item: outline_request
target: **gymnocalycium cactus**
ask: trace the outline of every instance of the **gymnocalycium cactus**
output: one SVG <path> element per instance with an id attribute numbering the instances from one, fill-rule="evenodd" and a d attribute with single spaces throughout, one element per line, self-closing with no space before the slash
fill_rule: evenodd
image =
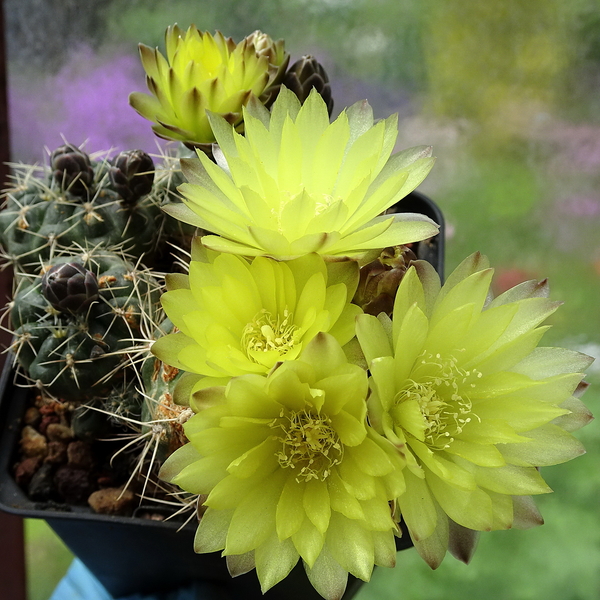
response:
<path id="1" fill-rule="evenodd" d="M 0 240 L 10 260 L 21 268 L 30 272 L 39 267 L 39 261 L 49 259 L 62 249 L 78 244 L 82 247 L 91 247 L 101 245 L 107 248 L 119 245 L 137 255 L 151 250 L 156 236 L 156 211 L 142 203 L 132 206 L 123 202 L 121 197 L 110 185 L 110 180 L 106 172 L 109 166 L 107 161 L 92 161 L 87 154 L 71 145 L 54 150 L 51 167 L 15 166 L 14 186 L 4 192 L 6 199 L 5 208 L 0 214 Z"/>
<path id="2" fill-rule="evenodd" d="M 158 284 L 156 278 L 146 269 L 136 267 L 118 254 L 106 251 L 96 251 L 62 255 L 53 259 L 36 275 L 17 275 L 18 287 L 11 305 L 10 315 L 15 332 L 15 344 L 17 359 L 32 380 L 56 397 L 72 400 L 84 400 L 107 393 L 110 387 L 110 377 L 118 379 L 118 373 L 127 363 L 126 351 L 138 336 L 146 315 L 151 314 L 158 299 Z"/>
<path id="3" fill-rule="evenodd" d="M 181 227 L 159 209 L 162 203 L 174 200 L 175 187 L 183 181 L 176 157 L 164 156 L 163 164 L 156 168 L 150 155 L 140 150 L 128 150 L 109 160 L 105 155 L 92 157 L 69 143 L 52 152 L 50 166 L 13 165 L 13 185 L 4 191 L 4 210 L 0 211 L 0 240 L 5 258 L 19 269 L 32 273 L 39 269 L 40 261 L 46 261 L 68 248 L 76 246 L 83 249 L 102 247 L 109 250 L 120 249 L 137 258 L 143 255 L 150 261 L 164 243 L 168 235 L 175 233 L 178 241 L 186 236 L 180 232 Z"/>
<path id="4" fill-rule="evenodd" d="M 52 152 L 48 166 L 13 165 L 13 185 L 4 192 L 4 210 L 0 211 L 0 254 L 14 269 L 15 290 L 8 310 L 16 361 L 28 384 L 36 389 L 41 402 L 59 406 L 75 438 L 88 444 L 127 433 L 127 441 L 122 441 L 129 455 L 134 447 L 140 451 L 132 478 L 152 470 L 144 458 L 149 446 L 161 451 L 154 454 L 165 457 L 171 442 L 183 443 L 181 424 L 169 416 L 185 410 L 174 405 L 170 409 L 160 403 L 165 394 L 153 382 L 145 389 L 140 367 L 148 360 L 153 331 L 165 317 L 158 300 L 163 270 L 171 270 L 173 245 L 180 247 L 185 255 L 196 229 L 175 220 L 161 210 L 161 205 L 178 201 L 177 188 L 184 180 L 179 164 L 180 155 L 190 151 L 167 149 L 156 161 L 143 150 L 126 150 L 109 159 L 107 152 L 91 155 L 68 143 Z"/>

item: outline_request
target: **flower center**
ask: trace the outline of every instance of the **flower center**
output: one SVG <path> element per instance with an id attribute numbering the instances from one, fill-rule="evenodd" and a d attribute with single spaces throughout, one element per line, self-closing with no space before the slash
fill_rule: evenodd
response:
<path id="1" fill-rule="evenodd" d="M 483 375 L 477 370 L 468 371 L 458 367 L 456 359 L 452 356 L 443 358 L 439 355 L 424 354 L 413 372 L 415 378 L 402 390 L 397 395 L 395 401 L 396 406 L 408 401 L 416 402 L 422 418 L 422 435 L 417 436 L 433 450 L 446 450 L 468 423 L 479 418 L 472 411 L 472 402 L 463 390 L 468 387 L 476 387 L 471 381 L 474 376 L 478 378 Z"/>
<path id="2" fill-rule="evenodd" d="M 273 427 L 281 428 L 284 433 L 275 437 L 283 444 L 276 456 L 281 467 L 286 468 L 299 469 L 296 478 L 298 482 L 316 479 L 323 481 L 329 476 L 333 467 L 341 462 L 343 454 L 343 448 L 329 418 L 309 413 L 305 410 L 300 412 L 292 411 L 287 413 L 282 410 L 280 418 L 273 422 Z"/>
<path id="3" fill-rule="evenodd" d="M 292 323 L 293 317 L 286 307 L 282 315 L 277 315 L 276 319 L 269 311 L 263 309 L 246 325 L 242 333 L 242 347 L 246 349 L 247 356 L 252 360 L 259 362 L 253 353 L 260 353 L 269 352 L 274 350 L 278 352 L 280 356 L 284 356 L 296 345 L 296 333 L 299 328 Z"/>
<path id="4" fill-rule="evenodd" d="M 311 193 L 305 188 L 303 184 L 300 184 L 300 191 L 296 191 L 280 190 L 279 203 L 274 205 L 271 209 L 271 215 L 277 220 L 277 231 L 285 236 L 286 232 L 292 232 L 289 226 L 284 225 L 282 215 L 286 205 L 292 201 L 297 199 L 304 194 L 307 201 L 314 202 L 314 216 L 316 217 L 328 209 L 333 205 L 343 203 L 342 197 L 335 197 L 329 194 L 321 193 Z M 293 229 L 293 234 L 297 237 L 303 235 L 298 231 Z"/>
<path id="5" fill-rule="evenodd" d="M 339 203 L 341 199 L 339 198 L 335 198 L 328 194 L 316 194 L 317 197 L 315 205 L 315 214 L 319 215 L 335 203 Z"/>

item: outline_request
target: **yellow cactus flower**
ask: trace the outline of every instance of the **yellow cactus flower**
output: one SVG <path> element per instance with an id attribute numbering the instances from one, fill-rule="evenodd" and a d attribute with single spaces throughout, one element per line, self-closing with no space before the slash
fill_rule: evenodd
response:
<path id="1" fill-rule="evenodd" d="M 303 106 L 293 93 L 282 87 L 270 114 L 260 102 L 251 100 L 244 109 L 245 136 L 240 135 L 224 118 L 210 114 L 209 119 L 220 149 L 215 152 L 216 165 L 201 152 L 198 159 L 182 160 L 182 169 L 189 182 L 179 187 L 185 201 L 168 205 L 164 209 L 176 218 L 216 234 L 203 237 L 203 243 L 214 250 L 248 256 L 266 255 L 286 260 L 314 252 L 328 256 L 362 257 L 371 251 L 430 238 L 438 232 L 438 226 L 425 216 L 414 214 L 380 215 L 419 185 L 434 163 L 429 146 L 412 148 L 391 156 L 398 132 L 396 115 L 374 124 L 372 109 L 365 100 L 345 110 L 331 125 L 325 103 L 314 89 Z"/>
<path id="2" fill-rule="evenodd" d="M 339 600 L 345 590 L 348 573 L 368 581 L 374 565 L 394 567 L 396 551 L 394 534 L 397 530 L 389 501 L 404 491 L 403 462 L 391 443 L 366 424 L 367 373 L 360 367 L 348 363 L 340 346 L 331 335 L 320 333 L 310 342 L 297 360 L 283 362 L 267 376 L 249 375 L 233 378 L 226 387 L 212 387 L 196 393 L 195 404 L 202 409 L 183 426 L 190 443 L 173 453 L 164 464 L 159 476 L 189 492 L 206 495 L 205 511 L 195 536 L 195 552 L 223 551 L 233 576 L 255 567 L 264 593 L 284 578 L 302 557 L 309 581 L 325 599 Z"/>
<path id="3" fill-rule="evenodd" d="M 206 252 L 197 242 L 188 275 L 167 275 L 167 291 L 161 299 L 165 311 L 179 331 L 160 338 L 152 347 L 153 353 L 165 363 L 199 376 L 225 378 L 251 373 L 266 373 L 279 361 L 297 358 L 303 348 L 319 332 L 330 332 L 342 346 L 354 338 L 355 317 L 363 311 L 351 302 L 358 280 L 358 265 L 352 261 L 328 264 L 315 253 L 287 262 L 280 262 L 261 256 L 250 262 L 239 256 Z"/>
<path id="4" fill-rule="evenodd" d="M 391 441 L 406 460 L 406 492 L 396 500 L 416 547 L 431 567 L 438 567 L 448 547 L 455 556 L 468 561 L 476 539 L 472 532 L 533 526 L 543 522 L 530 496 L 551 491 L 536 468 L 566 461 L 584 452 L 581 444 L 569 433 L 591 420 L 591 414 L 575 396 L 591 358 L 565 349 L 536 347 L 547 327 L 539 325 L 559 306 L 547 298 L 547 282 L 526 282 L 491 300 L 488 292 L 492 275 L 485 258 L 477 253 L 464 261 L 441 288 L 439 278 L 430 265 L 418 260 L 403 277 L 395 301 L 392 321 L 384 314 L 359 316 L 356 332 L 372 373 L 369 417 L 371 424 Z"/>
<path id="5" fill-rule="evenodd" d="M 242 107 L 249 99 L 252 94 L 259 96 L 274 83 L 275 79 L 282 76 L 290 57 L 284 50 L 282 41 L 275 43 L 267 35 L 256 32 L 238 44 L 218 32 L 214 36 L 207 32 L 201 32 L 192 24 L 185 33 L 175 24 L 166 31 L 166 58 L 156 49 L 140 44 L 140 56 L 147 75 L 147 86 L 152 95 L 135 92 L 130 95 L 130 104 L 142 116 L 154 123 L 153 130 L 160 137 L 184 142 L 192 145 L 209 144 L 216 141 L 207 116 L 207 110 L 220 115 L 234 126 L 239 126 L 242 120 Z"/>

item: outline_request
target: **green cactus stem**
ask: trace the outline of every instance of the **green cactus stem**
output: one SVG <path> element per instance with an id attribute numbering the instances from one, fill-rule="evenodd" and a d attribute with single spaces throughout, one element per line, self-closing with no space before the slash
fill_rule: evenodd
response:
<path id="1" fill-rule="evenodd" d="M 135 342 L 146 325 L 145 320 L 155 312 L 159 294 L 159 281 L 146 269 L 137 268 L 116 253 L 97 252 L 58 256 L 44 266 L 44 271 L 49 272 L 55 267 L 76 262 L 84 269 L 91 271 L 97 282 L 97 300 L 91 301 L 84 312 L 60 311 L 44 296 L 42 282 L 44 275 L 17 275 L 17 288 L 10 306 L 10 316 L 15 332 L 15 347 L 19 364 L 24 368 L 29 378 L 54 396 L 69 400 L 84 400 L 105 394 L 121 379 L 135 349 Z"/>
<path id="2" fill-rule="evenodd" d="M 133 206 L 125 204 L 120 196 L 110 185 L 108 170 L 110 166 L 106 159 L 91 162 L 93 179 L 87 170 L 85 178 L 72 176 L 73 162 L 77 165 L 83 160 L 78 153 L 72 153 L 75 157 L 63 154 L 53 158 L 54 164 L 68 163 L 62 171 L 33 165 L 13 165 L 12 186 L 3 191 L 4 208 L 0 213 L 0 242 L 7 260 L 27 272 L 35 272 L 39 267 L 40 260 L 47 261 L 63 249 L 76 246 L 87 248 L 99 246 L 109 249 L 121 248 L 136 257 L 153 252 L 156 246 L 161 216 L 158 206 L 151 202 L 138 202 Z M 85 181 L 85 193 L 81 193 L 75 184 Z M 71 177 L 71 183 L 64 184 Z M 61 172 L 63 179 L 58 181 Z"/>
<path id="3" fill-rule="evenodd" d="M 186 419 L 192 414 L 189 408 L 176 404 L 174 400 L 175 388 L 183 373 L 176 368 L 167 365 L 153 356 L 149 356 L 142 368 L 142 378 L 144 385 L 144 402 L 142 408 L 143 431 L 152 431 L 158 443 L 157 458 L 161 461 L 165 460 L 170 454 L 187 442 L 182 426 Z M 173 330 L 172 324 L 167 318 L 156 331 L 154 335 L 157 338 Z"/>

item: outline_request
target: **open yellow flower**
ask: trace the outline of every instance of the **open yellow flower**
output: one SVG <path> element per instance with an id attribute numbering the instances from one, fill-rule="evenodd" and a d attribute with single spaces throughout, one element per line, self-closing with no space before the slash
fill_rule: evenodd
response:
<path id="1" fill-rule="evenodd" d="M 137 112 L 154 123 L 153 130 L 158 136 L 195 145 L 210 143 L 216 141 L 206 113 L 207 109 L 221 115 L 229 123 L 237 127 L 242 122 L 242 107 L 252 95 L 260 96 L 277 78 L 282 76 L 290 57 L 283 49 L 283 42 L 274 43 L 267 35 L 256 32 L 238 44 L 218 32 L 214 36 L 207 32 L 200 32 L 192 24 L 185 33 L 175 24 L 166 31 L 166 58 L 156 49 L 140 44 L 140 56 L 147 75 L 147 85 L 152 95 L 135 92 L 130 95 L 130 103 Z"/>
<path id="2" fill-rule="evenodd" d="M 200 152 L 198 158 L 182 160 L 182 169 L 189 182 L 179 187 L 185 201 L 164 206 L 165 210 L 174 217 L 216 234 L 203 237 L 203 243 L 214 250 L 249 256 L 267 255 L 286 260 L 314 252 L 324 255 L 360 257 L 375 250 L 425 239 L 437 234 L 437 225 L 423 215 L 412 214 L 380 215 L 419 185 L 434 164 L 430 147 L 412 148 L 391 156 L 398 132 L 396 115 L 374 124 L 372 109 L 365 100 L 345 110 L 331 125 L 325 103 L 314 89 L 303 106 L 293 93 L 282 87 L 270 114 L 260 102 L 251 100 L 244 109 L 245 136 L 240 135 L 221 117 L 210 115 L 210 121 L 220 149 L 215 152 L 216 165 Z"/>
<path id="3" fill-rule="evenodd" d="M 406 493 L 398 498 L 399 507 L 417 549 L 432 567 L 439 565 L 448 547 L 459 559 L 468 560 L 473 549 L 474 531 L 534 526 L 543 522 L 529 495 L 551 492 L 536 467 L 562 463 L 584 452 L 580 443 L 569 433 L 592 419 L 588 409 L 574 396 L 591 358 L 565 349 L 536 347 L 546 328 L 540 325 L 559 305 L 547 299 L 547 282 L 526 282 L 491 300 L 488 295 L 492 272 L 484 258 L 477 253 L 464 261 L 441 288 L 439 278 L 431 266 L 418 260 L 402 280 L 394 303 L 393 322 L 386 315 L 358 317 L 357 336 L 370 366 L 372 391 L 369 401 L 369 422 L 391 441 L 406 460 Z"/>
<path id="4" fill-rule="evenodd" d="M 351 302 L 358 280 L 358 265 L 352 261 L 327 263 L 315 253 L 287 262 L 280 262 L 261 256 L 250 262 L 239 256 L 206 251 L 197 242 L 188 275 L 167 275 L 167 291 L 161 299 L 165 311 L 179 331 L 160 338 L 152 347 L 153 353 L 165 363 L 191 373 L 212 378 L 227 378 L 248 373 L 267 373 L 278 361 L 296 359 L 304 347 L 319 332 L 330 332 L 343 346 L 354 337 L 355 317 L 363 311 Z"/>
<path id="5" fill-rule="evenodd" d="M 389 501 L 404 492 L 403 462 L 391 444 L 366 424 L 367 373 L 360 367 L 348 363 L 340 345 L 328 334 L 320 333 L 311 341 L 297 360 L 283 362 L 267 376 L 249 375 L 233 378 L 226 387 L 205 388 L 195 394 L 194 404 L 200 411 L 183 426 L 190 443 L 176 451 L 163 465 L 160 476 L 190 492 L 208 496 L 203 504 L 208 507 L 200 522 L 195 539 L 196 553 L 223 551 L 233 576 L 255 567 L 264 592 L 286 577 L 301 557 L 312 585 L 328 600 L 339 600 L 345 590 L 348 572 L 367 581 L 375 564 L 393 567 L 396 553 L 394 533 L 396 529 Z"/>

